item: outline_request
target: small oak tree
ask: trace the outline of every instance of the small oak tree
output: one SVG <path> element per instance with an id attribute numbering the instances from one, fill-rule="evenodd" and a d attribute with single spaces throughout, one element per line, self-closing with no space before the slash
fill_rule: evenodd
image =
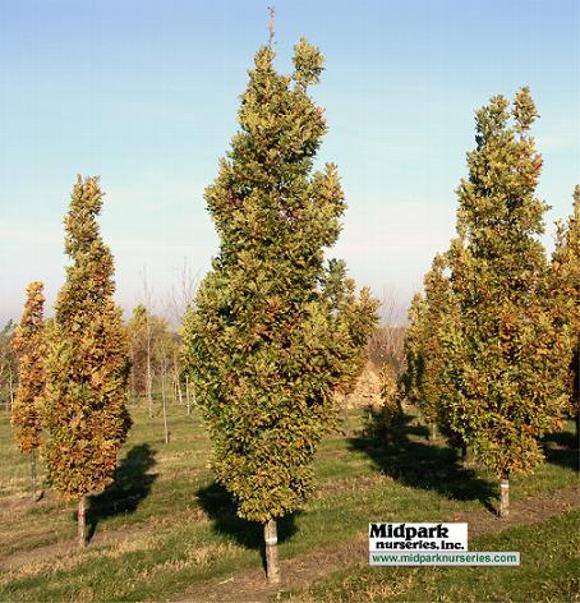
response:
<path id="1" fill-rule="evenodd" d="M 72 191 L 69 214 L 65 218 L 65 250 L 73 262 L 66 268 L 66 281 L 57 298 L 54 321 L 49 332 L 49 351 L 47 357 L 47 383 L 43 419 L 46 435 L 44 451 L 50 483 L 66 498 L 78 500 L 78 536 L 81 547 L 86 544 L 86 496 L 101 491 L 113 481 L 119 449 L 126 438 L 130 420 L 126 407 L 128 368 L 128 348 L 120 310 L 114 302 L 113 259 L 111 252 L 101 239 L 96 218 L 101 210 L 103 194 L 95 177 L 79 178 Z"/>
<path id="2" fill-rule="evenodd" d="M 134 309 L 126 325 L 126 331 L 128 336 L 131 367 L 129 379 L 132 395 L 146 394 L 149 404 L 150 416 L 153 416 L 153 384 L 157 385 L 161 398 L 165 443 L 169 442 L 169 433 L 167 419 L 167 402 L 169 390 L 168 375 L 168 370 L 174 362 L 179 350 L 178 336 L 170 330 L 168 322 L 164 319 L 151 313 L 144 304 L 139 304 Z"/>
<path id="3" fill-rule="evenodd" d="M 419 407 L 427 424 L 431 426 L 431 438 L 435 437 L 436 427 L 444 428 L 445 414 L 442 410 L 442 402 L 443 388 L 441 380 L 442 354 L 443 354 L 440 333 L 449 310 L 450 300 L 450 284 L 444 273 L 445 264 L 442 256 L 438 255 L 434 259 L 432 269 L 424 276 L 424 296 L 416 295 L 412 302 L 409 313 L 410 322 L 405 344 L 407 359 L 407 370 L 403 380 L 405 384 L 409 400 Z"/>
<path id="4" fill-rule="evenodd" d="M 425 353 L 426 312 L 427 308 L 424 296 L 420 293 L 416 293 L 413 297 L 408 312 L 408 324 L 405 332 L 404 349 L 406 365 L 402 378 L 406 399 L 411 404 L 420 409 L 423 400 L 422 387 L 425 364 Z M 423 413 L 426 423 L 431 423 L 435 417 L 425 417 L 425 409 Z"/>
<path id="5" fill-rule="evenodd" d="M 202 407 L 213 441 L 213 466 L 218 480 L 234 495 L 240 517 L 264 523 L 268 580 L 278 582 L 276 520 L 298 508 L 312 491 L 312 460 L 316 447 L 334 417 L 333 395 L 336 388 L 347 388 L 361 365 L 361 352 L 376 321 L 377 304 L 365 289 L 358 298 L 341 262 L 332 262 L 325 268 L 324 249 L 333 245 L 340 233 L 340 217 L 346 208 L 335 165 L 329 164 L 313 174 L 313 160 L 326 128 L 323 112 L 308 95 L 308 86 L 318 83 L 324 63 L 319 51 L 302 38 L 295 47 L 293 76 L 278 75 L 273 65 L 274 53 L 270 44 L 258 50 L 239 112 L 240 131 L 234 136 L 228 156 L 221 161 L 218 177 L 204 194 L 220 238 L 220 252 L 199 289 L 195 309 L 188 317 L 184 328 L 185 358 L 194 382 L 197 403 Z"/>
<path id="6" fill-rule="evenodd" d="M 31 494 L 33 502 L 37 499 L 36 492 L 36 470 L 37 450 L 41 443 L 42 428 L 40 418 L 40 413 L 45 384 L 45 357 L 46 351 L 43 314 L 44 305 L 43 284 L 37 281 L 29 283 L 26 291 L 27 297 L 22 317 L 19 325 L 16 329 L 12 342 L 13 347 L 18 357 L 18 365 L 19 381 L 14 403 L 12 409 L 12 424 L 17 444 L 21 452 L 30 454 L 31 486 Z"/>
<path id="7" fill-rule="evenodd" d="M 579 305 L 580 295 L 580 185 L 576 185 L 573 200 L 573 211 L 566 224 L 558 223 L 556 246 L 554 251 L 552 264 L 555 283 L 555 312 L 562 325 L 568 327 L 572 332 L 574 353 L 571 368 L 570 408 L 576 423 L 576 437 L 578 452 L 578 467 L 580 471 L 580 309 Z"/>
<path id="8" fill-rule="evenodd" d="M 4 401 L 5 410 L 10 414 L 15 395 L 15 389 L 17 382 L 17 359 L 16 354 L 13 348 L 12 342 L 16 325 L 13 320 L 8 320 L 0 330 L 0 402 Z"/>
<path id="9" fill-rule="evenodd" d="M 129 381 L 131 395 L 137 398 L 147 393 L 148 389 L 148 374 L 147 369 L 148 363 L 147 310 L 144 305 L 138 304 L 133 310 L 126 324 L 126 328 L 129 347 L 129 354 L 131 365 Z"/>
<path id="10" fill-rule="evenodd" d="M 459 433 L 455 432 L 449 421 L 449 414 L 447 410 L 447 403 L 450 398 L 447 384 L 443 378 L 445 332 L 449 326 L 449 318 L 456 309 L 449 279 L 446 274 L 447 268 L 447 257 L 439 254 L 434 258 L 431 270 L 424 276 L 424 296 L 418 295 L 414 298 L 409 311 L 410 322 L 405 345 L 407 360 L 407 370 L 403 377 L 406 393 L 410 401 L 419 407 L 427 424 L 431 426 L 431 439 L 435 439 L 437 428 L 453 447 L 460 449 L 465 463 L 467 451 L 465 442 Z"/>
<path id="11" fill-rule="evenodd" d="M 401 390 L 400 383 L 395 370 L 390 363 L 385 363 L 380 371 L 380 383 L 381 387 L 380 392 L 382 407 L 380 413 L 380 429 L 384 436 L 386 441 L 395 442 L 397 437 L 397 430 L 402 424 L 404 415 L 401 400 Z"/>
<path id="12" fill-rule="evenodd" d="M 459 312 L 450 313 L 445 336 L 444 375 L 451 397 L 446 407 L 451 427 L 471 446 L 476 457 L 495 472 L 501 481 L 500 516 L 507 516 L 509 507 L 509 477 L 514 472 L 529 473 L 543 459 L 538 439 L 543 432 L 558 427 L 567 399 L 565 385 L 570 353 L 569 330 L 557 328 L 551 305 L 549 267 L 539 236 L 544 231 L 543 216 L 548 206 L 534 195 L 543 162 L 528 131 L 538 114 L 527 87 L 516 94 L 510 115 L 510 102 L 498 95 L 476 113 L 476 149 L 467 154 L 469 177 L 459 185 L 458 235 L 449 254 L 452 289 Z"/>

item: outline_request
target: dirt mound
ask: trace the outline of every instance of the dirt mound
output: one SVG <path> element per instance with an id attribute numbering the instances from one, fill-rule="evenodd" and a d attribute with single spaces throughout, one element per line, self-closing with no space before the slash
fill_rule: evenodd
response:
<path id="1" fill-rule="evenodd" d="M 380 406 L 381 402 L 380 393 L 380 378 L 376 370 L 371 363 L 367 363 L 360 376 L 352 393 L 341 400 L 341 404 L 343 408 L 350 409 L 364 408 L 370 405 L 376 406 Z"/>

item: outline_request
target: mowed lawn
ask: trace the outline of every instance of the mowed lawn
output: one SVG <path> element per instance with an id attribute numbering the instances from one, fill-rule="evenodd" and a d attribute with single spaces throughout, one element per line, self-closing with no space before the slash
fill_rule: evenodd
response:
<path id="1" fill-rule="evenodd" d="M 91 499 L 89 517 L 92 542 L 83 552 L 76 549 L 74 504 L 60 501 L 50 490 L 37 504 L 28 500 L 28 464 L 13 445 L 7 415 L 0 415 L 0 525 L 0 601 L 110 601 L 192 599 L 212 582 L 229 580 L 261 567 L 261 527 L 238 519 L 228 496 L 214 481 L 208 467 L 209 442 L 198 414 L 187 415 L 183 406 L 169 405 L 170 444 L 164 444 L 162 416 L 149 417 L 145 406 L 130 406 L 135 424 L 123 450 L 116 484 L 106 492 Z M 369 520 L 420 521 L 436 520 L 467 512 L 490 514 L 498 493 L 495 481 L 484 471 L 459 466 L 456 452 L 440 442 L 427 442 L 425 429 L 411 414 L 396 445 L 385 447 L 360 435 L 364 412 L 352 411 L 343 427 L 323 442 L 316 459 L 317 492 L 302 511 L 279 522 L 280 554 L 283 560 L 299 559 L 318 550 L 330 551 L 366 534 Z M 286 584 L 283 596 L 305 600 L 383 600 L 398 597 L 409 600 L 510 600 L 527 600 L 535 575 L 543 586 L 534 590 L 539 600 L 543 589 L 552 600 L 574 598 L 579 583 L 571 578 L 578 573 L 578 514 L 574 510 L 531 527 L 508 528 L 480 544 L 479 550 L 520 550 L 524 561 L 521 569 L 425 568 L 368 569 L 361 558 L 338 570 L 329 566 L 327 575 L 305 588 L 294 589 Z M 546 439 L 548 461 L 531 477 L 512 479 L 512 500 L 553 495 L 578 483 L 571 430 Z M 543 549 L 544 535 L 551 537 L 549 548 Z M 527 582 L 524 590 L 515 572 Z M 489 590 L 490 581 L 498 588 Z"/>

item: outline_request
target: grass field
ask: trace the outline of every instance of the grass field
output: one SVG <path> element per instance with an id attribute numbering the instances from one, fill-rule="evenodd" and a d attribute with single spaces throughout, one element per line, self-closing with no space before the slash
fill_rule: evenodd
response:
<path id="1" fill-rule="evenodd" d="M 496 520 L 492 512 L 498 491 L 494 479 L 484 471 L 463 468 L 457 463 L 456 453 L 439 442 L 427 442 L 425 428 L 411 417 L 397 446 L 384 447 L 360 435 L 361 412 L 350 412 L 344 431 L 326 439 L 316 458 L 317 493 L 303 511 L 280 521 L 280 553 L 286 578 L 281 595 L 294 600 L 515 600 L 578 600 L 580 502 L 572 490 L 578 485 L 571 431 L 546 438 L 547 462 L 528 478 L 513 478 L 514 519 L 507 522 Z M 36 504 L 28 500 L 28 464 L 13 445 L 6 415 L 0 416 L 0 543 L 0 600 L 18 601 L 263 600 L 280 596 L 264 587 L 261 552 L 261 527 L 238 519 L 227 494 L 214 483 L 208 465 L 208 440 L 197 414 L 187 416 L 182 406 L 170 405 L 171 442 L 164 445 L 162 417 L 149 418 L 145 407 L 131 406 L 135 424 L 123 452 L 115 486 L 91 500 L 89 514 L 91 545 L 82 551 L 76 551 L 74 505 L 61 502 L 49 492 Z M 364 539 L 369 521 L 390 520 L 424 521 L 470 517 L 470 528 L 480 522 L 483 533 L 474 540 L 473 550 L 520 550 L 523 559 L 521 568 L 367 568 Z"/>
<path id="2" fill-rule="evenodd" d="M 482 551 L 522 551 L 522 565 L 518 568 L 476 567 L 470 568 L 440 568 L 428 567 L 406 568 L 351 568 L 335 572 L 313 588 L 293 594 L 291 600 L 342 601 L 381 600 L 406 601 L 527 601 L 572 601 L 578 599 L 580 591 L 580 510 L 576 509 L 545 521 L 539 525 L 525 526 L 505 530 L 496 535 L 476 538 L 470 544 L 470 549 Z"/>

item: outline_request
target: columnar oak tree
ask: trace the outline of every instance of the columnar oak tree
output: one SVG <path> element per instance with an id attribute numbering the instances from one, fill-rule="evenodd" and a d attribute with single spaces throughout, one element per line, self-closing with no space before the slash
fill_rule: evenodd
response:
<path id="1" fill-rule="evenodd" d="M 404 379 L 409 400 L 419 407 L 427 424 L 431 426 L 431 433 L 433 439 L 437 425 L 444 432 L 445 414 L 442 408 L 443 387 L 441 380 L 441 373 L 443 354 L 440 331 L 444 325 L 450 304 L 450 284 L 444 273 L 445 263 L 443 256 L 437 255 L 433 262 L 432 268 L 424 277 L 424 297 L 416 294 L 411 305 L 409 315 L 410 323 L 405 343 L 407 359 L 407 370 Z"/>
<path id="2" fill-rule="evenodd" d="M 18 358 L 19 383 L 12 409 L 12 424 L 17 444 L 21 451 L 30 455 L 31 482 L 31 490 L 32 500 L 36 501 L 36 464 L 37 450 L 40 445 L 42 429 L 40 418 L 40 413 L 45 384 L 45 356 L 46 352 L 43 313 L 44 306 L 43 283 L 35 281 L 29 284 L 26 291 L 27 297 L 22 317 L 19 325 L 16 329 L 12 343 Z"/>
<path id="3" fill-rule="evenodd" d="M 131 389 L 134 396 L 145 392 L 149 405 L 150 416 L 153 416 L 153 400 L 152 393 L 154 381 L 161 391 L 162 415 L 163 419 L 165 443 L 169 443 L 170 436 L 167 419 L 167 402 L 169 390 L 168 375 L 168 368 L 173 366 L 175 385 L 180 371 L 177 366 L 177 357 L 179 349 L 179 338 L 177 334 L 172 333 L 167 320 L 150 312 L 145 305 L 140 304 L 134 308 L 131 316 L 126 325 L 131 363 L 130 378 Z"/>
<path id="4" fill-rule="evenodd" d="M 406 362 L 406 367 L 403 376 L 403 382 L 406 398 L 413 405 L 420 407 L 423 398 L 422 391 L 422 384 L 425 367 L 425 350 L 426 314 L 427 308 L 424 295 L 417 293 L 413 296 L 408 313 L 408 325 L 405 331 L 404 351 Z M 426 418 L 424 409 L 423 415 L 427 423 L 432 422 L 432 417 Z"/>
<path id="5" fill-rule="evenodd" d="M 467 448 L 464 439 L 453 428 L 449 421 L 447 403 L 449 399 L 449 385 L 443 378 L 444 356 L 446 352 L 444 348 L 445 334 L 449 326 L 450 316 L 457 311 L 455 301 L 447 273 L 447 257 L 439 254 L 434 258 L 431 270 L 424 276 L 424 296 L 416 295 L 412 302 L 409 313 L 409 325 L 405 343 L 407 362 L 407 369 L 403 377 L 403 381 L 408 399 L 419 407 L 427 424 L 431 426 L 431 436 L 433 440 L 438 429 L 453 447 L 460 449 L 465 463 L 467 459 Z"/>
<path id="6" fill-rule="evenodd" d="M 445 339 L 446 346 L 444 376 L 452 396 L 447 406 L 450 424 L 472 447 L 476 457 L 495 471 L 501 483 L 500 515 L 507 516 L 509 505 L 509 476 L 515 472 L 529 473 L 543 459 L 538 437 L 544 432 L 558 427 L 567 399 L 565 384 L 571 350 L 569 330 L 557 328 L 551 305 L 549 267 L 539 236 L 544 231 L 543 216 L 548 206 L 534 195 L 543 162 L 528 131 L 538 114 L 527 87 L 516 94 L 511 112 L 509 101 L 498 95 L 476 113 L 476 147 L 467 157 L 470 176 L 459 185 L 458 237 L 452 244 L 450 259 L 452 289 L 459 312 L 450 314 Z"/>
<path id="7" fill-rule="evenodd" d="M 264 523 L 268 577 L 273 582 L 278 582 L 276 520 L 298 508 L 312 490 L 312 457 L 333 416 L 333 390 L 352 381 L 352 371 L 360 369 L 360 354 L 375 323 L 377 304 L 364 289 L 358 299 L 340 261 L 324 265 L 324 249 L 334 244 L 340 232 L 340 217 L 346 208 L 335 165 L 330 164 L 313 173 L 313 160 L 326 128 L 323 112 L 308 95 L 308 87 L 318 82 L 324 66 L 321 52 L 302 38 L 295 47 L 293 76 L 279 75 L 273 67 L 274 53 L 270 44 L 259 49 L 239 111 L 240 131 L 234 136 L 227 157 L 221 161 L 218 177 L 204 195 L 220 238 L 220 250 L 198 292 L 195 310 L 189 315 L 184 330 L 186 361 L 193 378 L 197 402 L 204 410 L 213 441 L 213 466 L 218 480 L 234 495 L 240 517 Z"/>
<path id="8" fill-rule="evenodd" d="M 382 433 L 387 441 L 395 442 L 396 436 L 396 431 L 402 422 L 403 412 L 401 401 L 401 391 L 398 378 L 395 370 L 390 363 L 385 363 L 380 371 L 380 393 L 382 404 L 379 421 L 379 434 Z"/>
<path id="9" fill-rule="evenodd" d="M 558 224 L 556 247 L 554 252 L 552 265 L 555 279 L 555 307 L 556 313 L 561 323 L 571 329 L 574 351 L 571 370 L 570 407 L 576 422 L 576 434 L 578 453 L 578 467 L 580 471 L 580 309 L 579 305 L 580 295 L 580 185 L 576 185 L 574 193 L 573 202 L 573 211 L 566 224 Z"/>
<path id="10" fill-rule="evenodd" d="M 103 195 L 96 177 L 83 178 L 79 177 L 72 191 L 70 210 L 65 219 L 65 250 L 73 262 L 66 268 L 66 280 L 57 297 L 54 322 L 49 333 L 49 352 L 47 358 L 47 384 L 43 420 L 46 436 L 44 451 L 50 482 L 65 498 L 78 500 L 78 533 L 80 546 L 86 545 L 86 495 L 101 491 L 112 482 L 119 449 L 126 438 L 130 420 L 125 404 L 127 395 L 128 359 L 127 343 L 120 310 L 114 303 L 113 258 L 100 236 L 97 218 L 102 206 Z"/>
<path id="11" fill-rule="evenodd" d="M 15 395 L 15 387 L 17 383 L 17 359 L 16 354 L 13 348 L 12 342 L 16 325 L 13 320 L 8 320 L 0 329 L 0 402 L 4 401 L 5 411 L 10 412 L 13 404 Z"/>
<path id="12" fill-rule="evenodd" d="M 129 352 L 131 367 L 129 381 L 131 395 L 137 397 L 147 393 L 148 389 L 148 374 L 147 370 L 148 362 L 147 311 L 144 305 L 138 304 L 133 310 L 127 322 L 126 326 L 129 348 Z"/>

